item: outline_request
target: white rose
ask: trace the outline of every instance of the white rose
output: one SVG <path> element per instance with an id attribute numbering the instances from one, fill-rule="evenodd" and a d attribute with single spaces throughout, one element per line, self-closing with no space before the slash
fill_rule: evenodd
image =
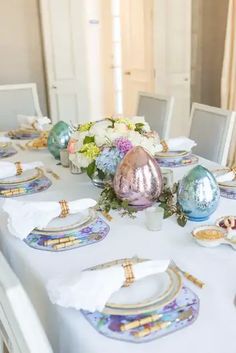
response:
<path id="1" fill-rule="evenodd" d="M 135 116 L 131 118 L 131 119 L 134 124 L 143 124 L 143 130 L 146 132 L 150 132 L 151 130 L 150 125 L 145 121 L 145 117 L 143 116 Z"/>
<path id="2" fill-rule="evenodd" d="M 69 158 L 73 164 L 79 168 L 87 168 L 88 166 L 92 161 L 92 160 L 88 158 L 82 153 L 74 153 L 76 154 L 71 154 L 70 153 Z"/>
<path id="3" fill-rule="evenodd" d="M 99 134 L 101 134 L 101 132 L 106 130 L 111 124 L 112 123 L 108 120 L 97 121 L 90 129 L 90 132 L 91 136 Z"/>
<path id="4" fill-rule="evenodd" d="M 120 134 L 127 133 L 129 130 L 126 124 L 124 123 L 115 123 L 114 126 L 114 131 L 117 132 L 122 133 Z"/>
<path id="5" fill-rule="evenodd" d="M 131 117 L 131 119 L 134 124 L 139 123 L 145 124 L 145 117 L 143 116 L 133 116 L 135 117 Z"/>
<path id="6" fill-rule="evenodd" d="M 75 142 L 74 147 L 73 149 L 76 151 L 79 151 L 83 145 L 84 138 L 87 136 L 89 136 L 88 132 L 80 132 L 76 131 L 76 132 L 72 134 L 71 139 L 72 140 L 76 140 L 76 144 Z"/>

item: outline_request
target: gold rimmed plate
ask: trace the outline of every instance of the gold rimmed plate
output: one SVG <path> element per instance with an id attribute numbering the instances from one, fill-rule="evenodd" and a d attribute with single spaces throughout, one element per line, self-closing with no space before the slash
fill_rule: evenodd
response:
<path id="1" fill-rule="evenodd" d="M 181 159 L 188 156 L 191 153 L 187 151 L 168 151 L 166 152 L 161 152 L 157 153 L 155 157 L 158 159 L 165 160 L 172 160 Z"/>
<path id="2" fill-rule="evenodd" d="M 218 182 L 218 185 L 223 188 L 225 189 L 229 188 L 230 189 L 236 189 L 236 175 L 235 177 L 232 181 Z M 221 168 L 223 169 L 218 169 L 213 171 L 213 174 L 217 177 L 219 177 L 227 173 L 230 173 L 232 170 L 229 168 Z"/>
<path id="3" fill-rule="evenodd" d="M 112 295 L 105 307 L 102 313 L 113 315 L 132 315 L 144 313 L 155 310 L 166 305 L 175 299 L 179 292 L 182 286 L 182 280 L 179 274 L 175 270 L 168 268 L 167 272 L 152 275 L 136 281 L 129 287 L 123 287 L 118 291 Z M 112 262 L 91 269 L 94 270 L 117 265 L 123 263 L 125 259 Z M 142 259 L 134 258 L 130 260 L 134 263 L 146 261 Z"/>
<path id="4" fill-rule="evenodd" d="M 10 185 L 8 186 L 24 184 L 30 182 L 43 176 L 44 174 L 41 168 L 35 168 L 34 169 L 23 172 L 21 175 L 5 178 L 0 180 L 0 185 Z"/>
<path id="5" fill-rule="evenodd" d="M 89 209 L 79 213 L 72 215 L 70 215 L 65 218 L 59 218 L 61 217 L 56 218 L 50 222 L 46 228 L 40 229 L 36 228 L 31 232 L 32 234 L 53 235 L 60 233 L 65 233 L 70 232 L 76 229 L 79 230 L 80 228 L 88 226 L 88 225 L 96 220 L 98 216 L 96 210 L 92 208 Z"/>

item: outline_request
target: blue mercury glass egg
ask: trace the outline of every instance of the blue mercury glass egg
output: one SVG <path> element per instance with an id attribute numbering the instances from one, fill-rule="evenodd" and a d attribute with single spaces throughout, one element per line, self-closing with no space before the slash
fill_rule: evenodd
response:
<path id="1" fill-rule="evenodd" d="M 210 216 L 216 209 L 218 205 L 220 197 L 220 192 L 219 187 L 215 178 L 213 174 L 208 170 L 202 166 L 198 165 L 191 170 L 179 183 L 178 196 L 178 202 L 182 207 L 184 212 L 189 220 L 200 222 L 208 219 Z"/>
<path id="2" fill-rule="evenodd" d="M 63 121 L 60 121 L 54 125 L 49 134 L 48 139 L 48 149 L 53 156 L 57 159 L 60 159 L 60 150 L 66 148 L 67 146 L 72 132 L 70 127 L 67 123 Z"/>

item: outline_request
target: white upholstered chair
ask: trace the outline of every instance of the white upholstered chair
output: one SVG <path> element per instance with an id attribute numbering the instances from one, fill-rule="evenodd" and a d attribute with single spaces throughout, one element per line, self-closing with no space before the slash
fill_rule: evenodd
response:
<path id="1" fill-rule="evenodd" d="M 17 115 L 20 114 L 32 116 L 42 116 L 42 114 L 39 103 L 37 88 L 35 83 L 29 83 L 25 84 L 3 85 L 0 86 L 0 130 L 2 131 L 17 128 L 18 124 L 17 121 Z"/>
<path id="2" fill-rule="evenodd" d="M 6 261 L 1 252 L 0 253 L 0 338 L 1 336 L 0 352 L 3 353 L 3 342 L 5 345 L 9 353 L 53 353 L 47 338 L 34 309 L 27 295 L 18 279 Z"/>
<path id="3" fill-rule="evenodd" d="M 230 111 L 197 103 L 193 103 L 191 111 L 191 115 L 190 119 L 191 123 L 190 132 L 190 138 L 196 141 L 197 145 L 192 151 L 198 155 L 225 166 L 227 162 L 230 144 L 232 137 L 235 118 L 235 112 Z"/>
<path id="4" fill-rule="evenodd" d="M 165 139 L 169 137 L 169 133 L 173 111 L 174 101 L 174 97 L 170 96 L 166 96 L 151 94 L 143 92 L 139 93 L 137 112 L 137 116 L 144 116 L 146 120 L 150 125 L 153 130 L 157 131 L 161 138 Z"/>

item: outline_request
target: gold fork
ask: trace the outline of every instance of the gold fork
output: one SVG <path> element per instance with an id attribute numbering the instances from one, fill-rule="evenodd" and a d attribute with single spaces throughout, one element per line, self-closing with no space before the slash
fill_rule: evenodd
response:
<path id="1" fill-rule="evenodd" d="M 51 169 L 47 168 L 49 169 L 46 169 L 46 172 L 50 174 L 57 180 L 61 179 L 60 178 L 60 176 Z"/>
<path id="2" fill-rule="evenodd" d="M 205 283 L 198 279 L 194 276 L 187 272 L 179 268 L 173 260 L 171 258 L 170 267 L 172 268 L 179 272 L 187 279 L 193 283 L 200 288 L 203 288 L 205 285 Z"/>
<path id="3" fill-rule="evenodd" d="M 16 143 L 16 144 L 21 150 L 25 151 L 26 150 L 24 146 L 23 147 L 20 143 Z"/>

